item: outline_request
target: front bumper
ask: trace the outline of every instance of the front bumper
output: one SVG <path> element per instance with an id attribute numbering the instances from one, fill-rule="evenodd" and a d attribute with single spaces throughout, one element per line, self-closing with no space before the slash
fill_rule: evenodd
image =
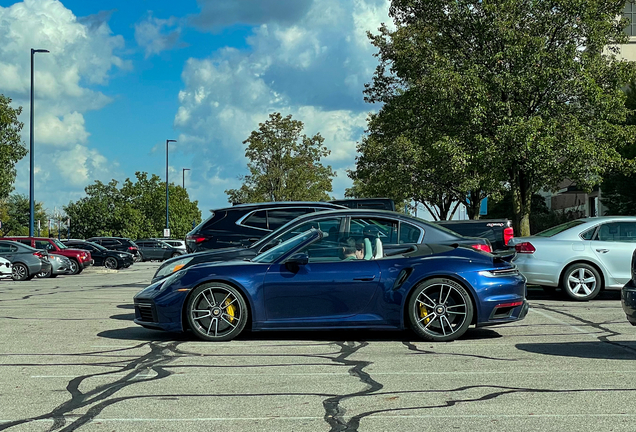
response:
<path id="1" fill-rule="evenodd" d="M 621 303 L 627 319 L 631 324 L 636 326 L 636 283 L 634 280 L 630 280 L 621 290 Z"/>
<path id="2" fill-rule="evenodd" d="M 164 280 L 149 286 L 134 296 L 135 317 L 134 322 L 144 327 L 172 332 L 181 332 L 185 330 L 182 320 L 182 313 L 183 305 L 187 296 L 187 292 L 159 292 Z"/>
<path id="3" fill-rule="evenodd" d="M 82 269 L 84 269 L 93 265 L 94 264 L 94 260 L 92 259 L 90 260 L 83 261 L 80 263 L 80 267 L 81 265 Z"/>

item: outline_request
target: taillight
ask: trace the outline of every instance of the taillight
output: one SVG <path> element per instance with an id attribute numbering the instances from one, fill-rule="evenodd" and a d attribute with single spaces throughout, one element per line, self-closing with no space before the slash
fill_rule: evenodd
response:
<path id="1" fill-rule="evenodd" d="M 514 231 L 512 227 L 508 227 L 503 230 L 504 239 L 504 243 L 506 246 L 513 237 L 514 239 Z"/>
<path id="2" fill-rule="evenodd" d="M 128 250 L 135 251 L 138 249 L 135 247 L 130 246 L 129 248 L 128 246 Z"/>
<path id="3" fill-rule="evenodd" d="M 475 244 L 471 245 L 471 247 L 477 250 L 480 250 L 489 253 L 493 252 L 492 251 L 491 247 L 487 244 Z"/>
<path id="4" fill-rule="evenodd" d="M 516 252 L 519 253 L 531 254 L 535 252 L 536 250 L 534 246 L 529 242 L 521 242 L 523 243 L 516 244 L 515 247 Z"/>
<path id="5" fill-rule="evenodd" d="M 187 239 L 188 240 L 194 241 L 197 244 L 205 241 L 209 238 L 202 236 L 198 236 L 194 235 L 196 236 L 188 236 Z"/>
<path id="6" fill-rule="evenodd" d="M 39 258 L 42 258 L 43 260 L 44 256 L 41 252 L 37 251 L 39 252 L 34 252 L 33 255 Z"/>
<path id="7" fill-rule="evenodd" d="M 523 301 L 518 301 L 514 302 L 498 304 L 496 307 L 497 308 L 511 308 L 523 305 Z"/>

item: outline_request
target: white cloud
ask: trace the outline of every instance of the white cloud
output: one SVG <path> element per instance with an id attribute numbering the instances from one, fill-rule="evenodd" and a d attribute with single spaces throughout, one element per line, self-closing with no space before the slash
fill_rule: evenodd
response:
<path id="1" fill-rule="evenodd" d="M 273 112 L 277 111 L 304 122 L 306 134 L 311 135 L 320 132 L 332 154 L 324 161 L 339 172 L 334 184 L 334 194 L 341 196 L 350 182 L 344 170 L 353 167 L 357 142 L 365 129 L 367 114 L 375 108 L 363 102 L 364 83 L 370 82 L 377 62 L 373 55 L 375 48 L 367 41 L 366 30 L 376 31 L 382 22 L 388 22 L 389 0 L 357 0 L 350 2 L 335 0 L 314 0 L 307 11 L 292 22 L 272 19 L 256 28 L 247 41 L 252 50 L 221 49 L 204 59 L 188 59 L 182 74 L 184 88 L 179 94 L 180 105 L 173 124 L 187 139 L 185 147 L 209 162 L 200 167 L 206 171 L 208 188 L 212 177 L 217 185 L 221 179 L 229 179 L 235 184 L 224 188 L 238 186 L 237 175 L 246 173 L 243 141 Z M 209 190 L 203 189 L 205 195 L 197 195 L 201 201 L 222 205 L 226 197 L 215 190 L 215 198 L 210 197 Z"/>
<path id="2" fill-rule="evenodd" d="M 80 195 L 83 188 L 95 179 L 107 179 L 113 167 L 98 151 L 89 147 L 89 133 L 85 128 L 84 112 L 100 109 L 110 102 L 110 98 L 88 85 L 106 85 L 113 67 L 126 70 L 132 65 L 115 54 L 124 48 L 124 38 L 113 35 L 107 23 L 109 12 L 79 19 L 58 0 L 26 0 L 0 9 L 0 92 L 13 99 L 13 106 L 24 106 L 21 119 L 25 124 L 22 138 L 28 142 L 30 82 L 30 48 L 50 50 L 50 53 L 35 53 L 35 165 L 37 199 L 57 205 L 68 202 L 67 197 Z M 16 188 L 20 193 L 28 190 L 29 164 L 28 156 L 18 164 Z"/>
<path id="3" fill-rule="evenodd" d="M 163 51 L 169 50 L 177 46 L 181 32 L 181 29 L 176 18 L 172 17 L 168 19 L 158 19 L 150 13 L 145 19 L 135 25 L 135 39 L 138 45 L 144 48 L 146 59 Z"/>

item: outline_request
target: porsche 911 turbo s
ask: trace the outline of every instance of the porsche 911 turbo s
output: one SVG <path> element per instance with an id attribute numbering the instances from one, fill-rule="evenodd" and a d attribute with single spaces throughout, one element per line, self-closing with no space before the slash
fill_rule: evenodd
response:
<path id="1" fill-rule="evenodd" d="M 200 264 L 174 273 L 170 276 L 145 288 L 134 297 L 136 323 L 145 327 L 170 331 L 191 331 L 201 339 L 211 341 L 231 340 L 240 334 L 249 322 L 253 331 L 266 330 L 388 329 L 399 330 L 411 327 L 421 338 L 432 341 L 450 341 L 462 336 L 470 325 L 483 326 L 507 323 L 523 319 L 528 310 L 525 279 L 509 261 L 484 252 L 456 245 L 409 244 L 385 254 L 379 237 L 372 240 L 353 235 L 333 236 L 316 228 L 301 233 L 250 260 Z"/>

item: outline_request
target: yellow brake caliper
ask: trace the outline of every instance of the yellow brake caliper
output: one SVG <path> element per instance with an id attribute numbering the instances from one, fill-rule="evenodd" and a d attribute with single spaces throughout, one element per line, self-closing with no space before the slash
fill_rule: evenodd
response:
<path id="1" fill-rule="evenodd" d="M 428 312 L 425 306 L 421 303 L 419 304 L 420 310 L 420 318 L 426 318 L 422 321 L 427 325 L 430 320 L 430 318 L 428 318 Z"/>
<path id="2" fill-rule="evenodd" d="M 228 314 L 229 316 L 229 320 L 232 324 L 236 318 L 235 317 L 235 306 L 232 304 L 231 303 L 229 298 L 225 303 L 227 316 Z"/>

